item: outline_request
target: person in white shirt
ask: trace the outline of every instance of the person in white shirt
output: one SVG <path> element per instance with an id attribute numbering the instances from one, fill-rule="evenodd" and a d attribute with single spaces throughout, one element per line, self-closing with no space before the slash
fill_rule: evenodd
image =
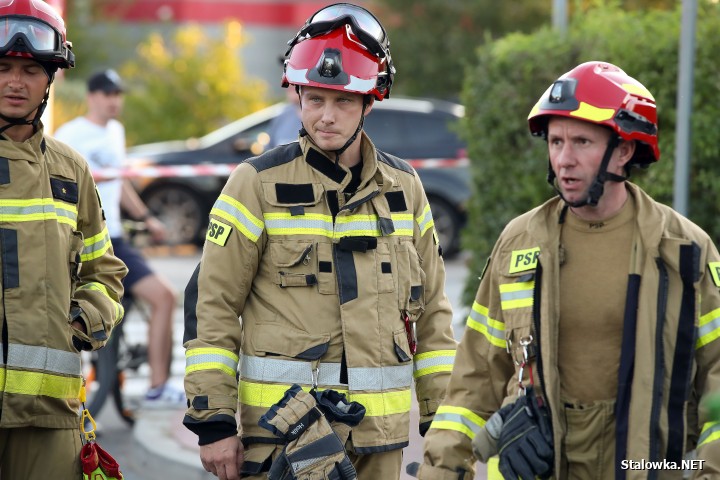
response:
<path id="1" fill-rule="evenodd" d="M 172 346 L 172 317 L 176 304 L 176 294 L 166 278 L 152 271 L 143 255 L 124 240 L 121 219 L 121 208 L 133 219 L 144 222 L 155 241 L 161 242 L 165 240 L 166 232 L 164 225 L 154 217 L 127 179 L 117 178 L 97 181 L 98 188 L 115 254 L 127 264 L 130 273 L 124 278 L 125 295 L 135 298 L 149 305 L 151 311 L 148 330 L 148 361 L 150 368 L 150 387 L 146 395 L 144 404 L 148 407 L 180 406 L 185 404 L 184 392 L 168 383 Z M 88 80 L 87 113 L 64 124 L 55 133 L 55 137 L 69 145 L 83 155 L 93 171 L 106 168 L 119 169 L 124 166 L 125 154 L 125 130 L 121 122 L 117 120 L 122 110 L 124 89 L 121 78 L 114 70 L 109 69 L 93 74 Z"/>

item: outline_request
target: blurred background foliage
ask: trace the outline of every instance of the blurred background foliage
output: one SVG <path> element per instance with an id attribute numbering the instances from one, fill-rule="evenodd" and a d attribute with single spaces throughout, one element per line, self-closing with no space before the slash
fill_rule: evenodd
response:
<path id="1" fill-rule="evenodd" d="M 463 242 L 470 255 L 470 276 L 467 282 L 465 301 L 470 304 L 478 283 L 477 277 L 499 233 L 509 220 L 555 194 L 545 180 L 547 168 L 546 145 L 528 134 L 526 116 L 538 98 L 554 79 L 583 61 L 603 59 L 617 64 L 648 87 L 659 104 L 661 161 L 645 172 L 637 172 L 633 179 L 663 203 L 672 204 L 675 124 L 681 3 L 676 0 L 568 0 L 568 31 L 564 38 L 551 27 L 553 1 L 519 0 L 504 2 L 488 0 L 377 0 L 364 2 L 387 27 L 397 73 L 393 94 L 434 97 L 458 100 L 466 106 L 466 116 L 459 128 L 467 141 L 475 191 Z M 221 35 L 212 35 L 194 25 L 154 32 L 138 40 L 127 26 L 104 17 L 103 30 L 88 28 L 107 2 L 121 3 L 129 0 L 67 0 L 68 36 L 74 43 L 79 65 L 56 84 L 55 126 L 84 112 L 85 78 L 99 66 L 116 68 L 125 78 L 129 86 L 124 117 L 129 144 L 196 137 L 262 107 L 268 102 L 267 84 L 245 73 L 238 48 L 246 42 L 242 26 L 236 22 L 226 24 Z M 720 233 L 720 173 L 714 162 L 720 155 L 717 134 L 720 112 L 720 61 L 716 60 L 720 45 L 720 7 L 717 0 L 698 0 L 692 129 L 691 192 L 690 218 L 708 231 L 717 243 Z M 113 53 L 122 52 L 127 60 L 115 63 Z"/>

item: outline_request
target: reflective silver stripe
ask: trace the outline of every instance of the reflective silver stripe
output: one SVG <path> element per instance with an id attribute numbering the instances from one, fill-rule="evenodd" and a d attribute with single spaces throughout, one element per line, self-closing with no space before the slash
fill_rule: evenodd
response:
<path id="1" fill-rule="evenodd" d="M 81 364 L 80 355 L 73 352 L 57 350 L 42 346 L 30 346 L 15 344 L 10 344 L 8 348 L 8 357 L 7 366 L 16 368 L 40 370 L 48 372 L 72 375 L 81 375 Z"/>
<path id="2" fill-rule="evenodd" d="M 375 367 L 364 367 L 348 368 L 349 390 L 371 390 L 382 391 L 390 389 L 410 387 L 412 382 L 413 364 L 406 365 Z"/>
<path id="3" fill-rule="evenodd" d="M 186 356 L 186 367 L 188 366 L 206 363 L 217 363 L 225 365 L 234 370 L 237 370 L 237 363 L 230 358 L 226 356 L 218 354 L 197 354 L 199 355 Z"/>
<path id="4" fill-rule="evenodd" d="M 708 335 L 716 330 L 720 330 L 720 315 L 714 319 L 703 325 L 698 329 L 698 338 L 701 339 L 707 335 Z M 704 343 L 710 343 L 709 342 Z"/>
<path id="5" fill-rule="evenodd" d="M 238 222 L 238 226 L 245 230 L 243 234 L 254 241 L 261 235 L 264 227 L 262 221 L 255 217 L 243 204 L 229 196 L 221 194 L 216 201 L 211 212 L 229 220 L 234 220 Z M 227 215 L 220 215 L 213 210 L 219 210 Z"/>
<path id="6" fill-rule="evenodd" d="M 429 203 L 425 207 L 421 215 L 416 218 L 420 231 L 421 237 L 426 232 L 429 227 L 434 225 L 434 223 Z"/>
<path id="7" fill-rule="evenodd" d="M 309 362 L 262 358 L 253 356 L 241 356 L 241 376 L 244 380 L 260 382 L 269 382 L 308 385 L 312 385 L 312 367 Z M 339 383 L 340 375 L 340 363 L 320 363 L 319 370 L 318 383 L 322 385 L 344 385 Z"/>
<path id="8" fill-rule="evenodd" d="M 300 218 L 296 219 L 288 218 L 273 218 L 269 215 L 265 215 L 264 218 L 268 231 L 283 230 L 315 230 L 327 232 L 327 236 L 332 236 L 333 228 L 331 217 L 329 216 L 327 220 L 319 218 Z"/>
<path id="9" fill-rule="evenodd" d="M 472 432 L 473 436 L 478 434 L 483 427 L 460 413 L 448 412 L 437 412 L 433 419 L 433 426 L 442 425 L 442 422 L 447 422 L 461 425 Z"/>
<path id="10" fill-rule="evenodd" d="M 312 384 L 312 366 L 310 362 L 273 359 L 251 356 L 243 356 L 241 362 L 241 377 L 247 381 L 283 383 L 307 385 Z M 348 368 L 348 388 L 355 391 L 370 390 L 380 391 L 397 388 L 405 388 L 411 386 L 413 364 L 397 366 L 373 367 L 360 367 Z M 319 366 L 318 385 L 345 385 L 340 382 L 340 363 L 324 363 L 320 362 Z"/>
<path id="11" fill-rule="evenodd" d="M 507 292 L 501 293 L 500 298 L 501 296 L 501 302 L 508 302 L 508 301 L 532 298 L 533 290 L 529 289 L 530 290 L 523 290 L 511 292 Z"/>
<path id="12" fill-rule="evenodd" d="M 453 355 L 447 355 L 443 356 L 436 356 L 419 360 L 415 360 L 414 365 L 414 370 L 417 371 L 422 370 L 428 368 L 440 366 L 451 366 L 454 364 L 455 356 Z"/>

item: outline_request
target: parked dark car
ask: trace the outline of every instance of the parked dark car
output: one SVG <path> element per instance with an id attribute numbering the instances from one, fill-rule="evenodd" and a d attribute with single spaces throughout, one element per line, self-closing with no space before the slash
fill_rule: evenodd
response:
<path id="1" fill-rule="evenodd" d="M 458 104 L 432 100 L 400 98 L 394 98 L 375 103 L 364 124 L 365 130 L 379 149 L 409 161 L 416 169 L 427 193 L 440 241 L 446 255 L 452 255 L 459 250 L 459 233 L 466 219 L 466 204 L 471 192 L 470 188 L 465 145 L 456 134 L 453 126 L 464 113 L 464 108 Z M 280 103 L 244 117 L 201 138 L 143 145 L 131 148 L 128 153 L 131 167 L 158 167 L 188 165 L 235 165 L 252 156 L 262 153 L 269 143 L 268 127 L 272 119 L 279 114 L 285 104 Z M 187 176 L 163 176 L 135 179 L 134 184 L 147 205 L 168 227 L 170 243 L 202 242 L 209 212 L 227 179 L 227 173 L 221 175 Z"/>

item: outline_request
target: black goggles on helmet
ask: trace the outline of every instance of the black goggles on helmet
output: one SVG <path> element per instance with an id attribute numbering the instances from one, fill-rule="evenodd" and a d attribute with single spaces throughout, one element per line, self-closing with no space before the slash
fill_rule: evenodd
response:
<path id="1" fill-rule="evenodd" d="M 0 55 L 6 55 L 9 51 L 20 52 L 27 52 L 40 58 L 44 57 L 63 56 L 59 33 L 48 24 L 33 18 L 25 17 L 5 17 L 0 19 Z"/>
<path id="2" fill-rule="evenodd" d="M 372 53 L 381 58 L 389 57 L 389 43 L 386 32 L 375 16 L 363 8 L 352 4 L 338 3 L 321 9 L 310 18 L 293 39 L 288 42 L 289 48 L 286 57 L 295 45 L 305 39 L 320 36 L 331 32 L 344 25 L 349 25 L 354 33 L 365 47 Z"/>

